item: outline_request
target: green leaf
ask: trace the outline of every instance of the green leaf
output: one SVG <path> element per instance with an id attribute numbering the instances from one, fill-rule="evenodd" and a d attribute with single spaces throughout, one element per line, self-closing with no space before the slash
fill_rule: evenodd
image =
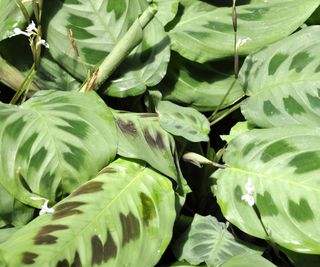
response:
<path id="1" fill-rule="evenodd" d="M 241 134 L 242 133 L 246 132 L 250 130 L 254 129 L 254 126 L 248 122 L 246 121 L 241 121 L 237 123 L 231 128 L 229 135 L 220 135 L 220 138 L 228 143 L 234 138 Z"/>
<path id="2" fill-rule="evenodd" d="M 248 57 L 240 71 L 240 78 L 246 92 L 250 97 L 242 107 L 242 112 L 248 121 L 264 128 L 293 124 L 305 124 L 319 126 L 320 120 L 320 61 L 319 57 L 320 49 L 320 42 L 319 38 L 320 30 L 320 26 L 312 26 L 303 29 L 289 37 L 278 42 Z"/>
<path id="3" fill-rule="evenodd" d="M 162 128 L 159 123 L 159 118 L 157 114 L 153 113 L 134 113 L 114 111 L 113 113 L 116 120 L 119 140 L 118 149 L 118 154 L 125 157 L 132 158 L 141 159 L 149 163 L 154 168 L 177 181 L 180 185 L 178 171 L 175 162 L 175 143 L 173 137 Z"/>
<path id="4" fill-rule="evenodd" d="M 238 136 L 231 141 L 224 155 L 224 162 L 230 167 L 223 170 L 218 170 L 214 175 L 217 179 L 216 196 L 220 207 L 226 219 L 248 234 L 261 238 L 268 239 L 253 208 L 241 199 L 245 193 L 245 184 L 250 180 L 254 188 L 254 198 L 264 224 L 272 239 L 283 247 L 301 253 L 320 254 L 320 232 L 319 228 L 320 218 L 317 213 L 320 197 L 319 193 L 320 161 L 320 129 L 304 126 L 287 126 L 282 128 L 259 129 L 246 132 Z"/>
<path id="5" fill-rule="evenodd" d="M 55 213 L 42 215 L 18 231 L 7 241 L 0 246 L 0 250 L 7 267 L 20 266 L 45 266 L 49 267 L 62 266 L 130 266 L 154 266 L 160 258 L 171 238 L 173 225 L 176 216 L 175 207 L 175 195 L 170 181 L 164 176 L 140 163 L 122 159 L 118 159 L 102 170 L 100 175 L 80 187 L 69 196 L 53 207 Z"/>
<path id="6" fill-rule="evenodd" d="M 13 226 L 20 227 L 24 225 L 32 219 L 34 214 L 34 208 L 33 208 L 22 203 L 9 194 L 0 183 L 0 228 L 9 225 Z"/>
<path id="7" fill-rule="evenodd" d="M 220 266 L 223 267 L 246 267 L 251 266 L 254 264 L 255 266 L 264 267 L 276 267 L 275 265 L 261 256 L 257 254 L 253 253 L 246 253 L 248 254 L 243 254 L 233 257 L 225 263 Z"/>
<path id="8" fill-rule="evenodd" d="M 11 227 L 13 228 L 8 228 L 0 229 L 0 244 L 4 242 L 9 239 L 12 235 L 13 233 L 17 231 L 17 228 Z"/>
<path id="9" fill-rule="evenodd" d="M 169 22 L 173 20 L 177 13 L 178 12 L 179 0 L 155 0 L 151 2 L 153 2 L 156 3 L 158 7 L 158 11 L 156 15 L 156 16 L 160 22 L 164 25 L 168 24 Z"/>
<path id="10" fill-rule="evenodd" d="M 163 80 L 156 88 L 162 92 L 164 100 L 168 100 L 185 105 L 188 105 L 200 111 L 212 111 L 220 105 L 221 108 L 228 106 L 244 95 L 243 90 L 237 80 L 235 81 L 233 74 L 233 63 L 229 61 L 224 61 L 212 63 L 200 64 L 186 60 L 174 53 L 169 65 L 167 74 Z M 222 99 L 224 100 L 221 106 Z M 226 100 L 224 98 L 227 94 Z M 221 67 L 223 68 L 221 73 Z"/>
<path id="11" fill-rule="evenodd" d="M 281 249 L 286 255 L 295 267 L 312 267 L 317 266 L 320 261 L 320 255 L 313 255 L 297 253 L 292 251 L 288 250 Z"/>
<path id="12" fill-rule="evenodd" d="M 157 106 L 157 112 L 159 116 L 159 120 L 161 127 L 170 133 L 177 136 L 181 136 L 190 141 L 194 142 L 207 141 L 209 140 L 208 135 L 210 131 L 210 126 L 209 122 L 206 117 L 196 110 L 192 108 L 188 107 L 182 107 L 171 102 L 167 101 L 160 101 Z"/>
<path id="13" fill-rule="evenodd" d="M 101 99 L 93 92 L 88 93 L 45 91 L 40 91 L 29 100 L 20 106 L 5 104 L 0 104 L 0 134 L 1 138 L 0 147 L 0 183 L 9 193 L 23 203 L 39 208 L 44 202 L 32 199 L 33 193 L 43 196 L 54 201 L 57 194 L 68 193 L 93 176 L 104 166 L 114 159 L 116 152 L 117 140 L 115 123 L 111 112 Z"/>
<path id="14" fill-rule="evenodd" d="M 41 59 L 40 66 L 35 76 L 34 81 L 39 88 L 46 90 L 55 90 L 70 91 L 74 91 L 78 90 L 81 84 L 78 80 L 77 80 L 67 72 L 59 65 L 54 61 L 49 53 L 46 53 Z"/>
<path id="15" fill-rule="evenodd" d="M 235 256 L 253 251 L 253 250 L 236 241 L 232 234 L 228 232 L 226 225 L 223 223 L 219 223 L 215 217 L 211 216 L 203 216 L 196 214 L 191 225 L 173 244 L 173 251 L 176 257 L 180 260 L 185 260 L 192 264 L 196 265 L 204 262 L 209 266 L 219 266 Z"/>
<path id="16" fill-rule="evenodd" d="M 232 25 L 232 19 L 231 8 L 219 8 L 197 0 L 196 3 L 186 8 L 178 23 L 170 32 L 170 37 L 172 41 L 172 49 L 178 52 L 183 56 L 194 61 L 201 62 L 222 58 L 233 55 L 234 51 L 234 33 Z M 256 0 L 246 5 L 237 6 L 238 30 L 238 38 L 248 38 L 252 39 L 240 47 L 239 53 L 245 55 L 275 41 L 279 40 L 293 32 L 306 20 L 319 5 L 319 0 L 313 0 L 298 1 L 294 0 L 271 0 L 267 1 L 261 0 Z"/>
<path id="17" fill-rule="evenodd" d="M 109 54 L 116 44 L 142 12 L 149 6 L 146 0 L 105 0 L 97 2 L 83 0 L 71 1 L 64 1 L 63 5 L 60 1 L 54 0 L 47 3 L 47 9 L 48 15 L 47 38 L 50 45 L 50 51 L 54 59 L 78 79 L 83 80 L 87 77 L 87 71 L 97 64 Z M 161 23 L 155 17 L 144 30 L 144 37 L 142 42 L 127 58 L 114 75 L 111 81 L 107 84 L 106 91 L 108 95 L 119 97 L 129 96 L 141 94 L 146 90 L 147 86 L 154 86 L 162 79 L 166 72 L 167 66 L 170 56 L 169 41 Z M 66 35 L 70 29 L 73 33 L 73 40 L 76 44 L 79 57 L 78 57 L 70 39 Z"/>
<path id="18" fill-rule="evenodd" d="M 207 265 L 205 264 L 197 265 L 193 265 L 186 262 L 182 262 L 178 261 L 180 262 L 176 262 L 172 264 L 168 265 L 165 266 L 170 267 L 185 267 L 196 266 L 200 266 L 207 267 Z"/>
<path id="19" fill-rule="evenodd" d="M 19 7 L 17 3 L 17 1 L 7 0 L 0 0 L 0 6 L 3 8 L 0 8 L 0 41 L 9 37 L 13 32 L 14 28 L 23 26 L 25 22 L 25 19 L 22 12 Z M 31 9 L 31 4 L 29 3 L 25 3 L 25 6 L 28 11 L 32 10 Z"/>

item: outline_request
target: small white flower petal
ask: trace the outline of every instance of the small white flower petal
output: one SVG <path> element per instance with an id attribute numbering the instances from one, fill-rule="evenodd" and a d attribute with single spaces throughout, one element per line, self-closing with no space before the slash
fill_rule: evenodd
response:
<path id="1" fill-rule="evenodd" d="M 246 194 L 241 197 L 241 201 L 242 200 L 246 202 L 251 206 L 253 206 L 255 204 L 254 195 L 254 188 L 252 183 L 250 179 L 246 182 L 245 187 Z"/>
<path id="2" fill-rule="evenodd" d="M 238 49 L 242 46 L 249 41 L 251 41 L 251 38 L 245 37 L 247 38 L 239 38 L 236 44 L 236 48 Z"/>
<path id="3" fill-rule="evenodd" d="M 251 195 L 245 194 L 247 195 L 243 195 L 241 198 L 241 200 L 245 201 L 246 202 L 251 206 L 253 206 L 255 204 L 254 197 Z"/>
<path id="4" fill-rule="evenodd" d="M 18 28 L 14 28 L 12 32 L 9 36 L 9 38 L 13 37 L 14 36 L 20 35 L 24 35 L 29 37 L 29 34 L 25 32 Z"/>
<path id="5" fill-rule="evenodd" d="M 28 35 L 31 36 L 32 34 L 36 34 L 38 30 L 33 20 L 28 26 L 26 29 L 26 33 L 30 34 Z"/>
<path id="6" fill-rule="evenodd" d="M 41 215 L 49 213 L 54 213 L 54 209 L 53 208 L 49 208 L 48 206 L 48 202 L 50 201 L 46 200 L 44 204 L 43 204 L 39 213 L 39 215 Z"/>
<path id="7" fill-rule="evenodd" d="M 36 45 L 38 47 L 40 45 L 42 45 L 46 47 L 47 48 L 49 48 L 49 44 L 45 41 L 47 40 L 42 39 L 38 41 Z"/>

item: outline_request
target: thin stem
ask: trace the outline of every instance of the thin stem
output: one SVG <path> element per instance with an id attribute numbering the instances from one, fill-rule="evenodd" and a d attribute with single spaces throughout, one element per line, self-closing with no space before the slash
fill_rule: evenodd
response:
<path id="1" fill-rule="evenodd" d="M 33 80 L 33 78 L 36 73 L 35 64 L 33 64 L 26 77 L 21 86 L 19 90 L 18 89 L 14 96 L 10 102 L 10 104 L 16 104 L 19 99 L 24 93 L 28 92 L 31 84 Z"/>
<path id="2" fill-rule="evenodd" d="M 242 103 L 242 101 L 238 103 L 229 109 L 224 113 L 216 119 L 211 122 L 210 123 L 211 126 L 215 124 L 227 116 L 231 113 L 239 108 L 240 108 L 240 107 Z"/>
<path id="3" fill-rule="evenodd" d="M 209 118 L 209 121 L 213 120 L 214 116 L 216 115 L 218 111 L 222 106 L 228 96 L 233 88 L 235 84 L 236 80 L 233 80 L 233 81 L 230 86 L 227 92 L 224 96 L 222 100 L 221 100 L 219 104 L 215 110 Z"/>
<path id="4" fill-rule="evenodd" d="M 236 80 L 238 78 L 239 66 L 239 56 L 237 46 L 237 15 L 236 4 L 236 0 L 233 0 L 232 11 L 232 19 L 234 34 L 234 76 Z"/>

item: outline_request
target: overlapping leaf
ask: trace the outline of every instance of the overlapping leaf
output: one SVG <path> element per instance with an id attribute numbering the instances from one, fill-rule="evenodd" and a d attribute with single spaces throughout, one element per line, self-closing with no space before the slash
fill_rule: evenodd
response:
<path id="1" fill-rule="evenodd" d="M 115 123 L 112 114 L 108 108 L 94 92 L 82 94 L 75 92 L 62 92 L 46 91 L 38 93 L 29 100 L 20 106 L 0 104 L 0 118 L 1 122 L 0 129 L 0 183 L 10 194 L 22 202 L 37 207 L 42 206 L 39 202 L 31 199 L 32 193 L 39 194 L 53 201 L 57 193 L 68 193 L 95 174 L 106 164 L 113 160 L 116 152 L 117 140 Z"/>
<path id="2" fill-rule="evenodd" d="M 208 135 L 210 131 L 210 127 L 209 122 L 205 116 L 196 110 L 192 108 L 188 107 L 182 107 L 173 103 L 169 101 L 160 101 L 157 106 L 157 112 L 159 115 L 159 121 L 162 128 L 174 135 L 181 136 L 188 140 L 193 142 L 208 141 L 209 139 Z"/>
<path id="3" fill-rule="evenodd" d="M 261 127 L 269 127 L 286 125 L 291 124 L 305 124 L 319 126 L 320 124 L 320 43 L 319 37 L 320 31 L 320 26 L 314 26 L 305 28 L 289 37 L 274 44 L 248 57 L 243 66 L 240 73 L 240 78 L 246 92 L 250 97 L 242 107 L 242 111 L 248 121 L 253 123 Z"/>
<path id="4" fill-rule="evenodd" d="M 97 2 L 84 0 L 72 1 L 63 1 L 54 0 L 47 3 L 48 20 L 48 26 L 47 37 L 50 44 L 50 50 L 55 60 L 77 78 L 83 80 L 86 78 L 88 69 L 94 65 L 99 63 L 113 49 L 115 45 L 138 17 L 148 6 L 147 0 L 105 0 Z M 141 94 L 145 91 L 147 86 L 152 86 L 158 83 L 165 75 L 170 55 L 169 41 L 161 23 L 155 17 L 144 30 L 143 42 L 131 53 L 117 71 L 107 89 L 106 93 L 113 96 L 124 96 Z M 72 39 L 70 36 L 70 29 L 72 33 Z"/>
<path id="5" fill-rule="evenodd" d="M 17 1 L 7 0 L 0 0 L 0 12 L 0 41 L 7 38 L 13 33 L 13 29 L 16 27 L 22 26 L 25 21 L 25 19 L 22 12 L 19 7 L 17 3 Z M 25 3 L 25 6 L 28 11 L 32 10 L 31 9 L 31 3 Z"/>
<path id="6" fill-rule="evenodd" d="M 125 157 L 140 159 L 144 160 L 156 169 L 174 179 L 177 180 L 178 175 L 178 171 L 176 167 L 174 157 L 175 149 L 175 145 L 173 137 L 160 127 L 158 115 L 154 113 L 138 113 L 120 112 L 114 111 L 113 113 L 116 119 L 119 139 L 118 150 L 118 154 Z"/>
<path id="7" fill-rule="evenodd" d="M 197 110 L 204 111 L 213 111 L 217 106 L 225 107 L 236 101 L 238 99 L 244 94 L 242 88 L 232 74 L 233 70 L 233 64 L 230 62 L 224 62 L 200 64 L 186 60 L 174 54 L 168 68 L 168 73 L 160 84 L 155 87 L 161 91 L 165 100 L 169 100 L 196 108 Z M 217 70 L 222 67 L 223 68 L 223 72 Z"/>
<path id="8" fill-rule="evenodd" d="M 228 231 L 223 223 L 219 223 L 216 218 L 209 216 L 204 217 L 196 214 L 191 225 L 174 243 L 174 252 L 179 260 L 185 260 L 192 264 L 196 265 L 205 262 L 209 266 L 214 266 L 212 267 L 220 266 L 235 256 L 251 252 L 259 253 L 236 241 L 234 237 Z"/>
<path id="9" fill-rule="evenodd" d="M 231 8 L 218 8 L 212 5 L 197 0 L 197 2 L 186 8 L 177 25 L 170 31 L 170 35 L 172 42 L 172 48 L 188 59 L 200 62 L 227 57 L 234 53 L 233 40 L 233 33 Z M 238 21 L 238 38 L 249 38 L 251 39 L 240 48 L 240 53 L 245 55 L 266 45 L 287 36 L 299 27 L 312 13 L 319 5 L 319 0 L 313 0 L 300 1 L 292 0 L 271 0 L 267 1 L 261 0 L 255 0 L 246 5 L 242 5 L 237 7 Z"/>
<path id="10" fill-rule="evenodd" d="M 246 253 L 248 254 L 243 254 L 233 257 L 229 260 L 220 266 L 223 267 L 245 267 L 252 266 L 252 264 L 253 264 L 260 267 L 275 267 L 275 265 L 261 256 L 255 253 Z"/>
<path id="11" fill-rule="evenodd" d="M 173 225 L 175 218 L 175 198 L 171 183 L 166 177 L 151 169 L 146 167 L 142 163 L 120 159 L 102 170 L 101 174 L 80 187 L 69 196 L 54 207 L 54 213 L 42 215 L 17 232 L 7 241 L 0 246 L 0 252 L 7 267 L 22 266 L 45 266 L 49 267 L 64 266 L 154 266 L 157 262 L 167 246 L 171 238 Z"/>
<path id="12" fill-rule="evenodd" d="M 171 21 L 172 21 L 176 14 L 178 10 L 179 2 L 179 0 L 154 0 L 153 2 L 157 4 L 158 8 L 158 12 L 157 12 L 156 16 L 163 25 L 165 25 Z"/>
<path id="13" fill-rule="evenodd" d="M 302 253 L 320 254 L 320 232 L 319 228 L 320 218 L 317 212 L 320 199 L 319 191 L 320 163 L 320 128 L 296 125 L 276 128 L 253 130 L 244 133 L 231 140 L 224 156 L 224 161 L 230 167 L 224 170 L 219 170 L 214 176 L 218 178 L 216 195 L 223 213 L 228 220 L 247 233 L 262 238 L 268 238 L 265 233 L 257 216 L 252 207 L 243 201 L 241 197 L 246 194 L 244 186 L 249 179 L 252 183 L 254 188 L 254 197 L 263 222 L 275 242 L 286 248 Z"/>

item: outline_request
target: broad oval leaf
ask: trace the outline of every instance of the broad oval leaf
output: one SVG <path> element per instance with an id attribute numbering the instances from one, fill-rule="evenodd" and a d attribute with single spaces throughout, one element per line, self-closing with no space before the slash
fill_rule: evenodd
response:
<path id="1" fill-rule="evenodd" d="M 320 41 L 319 37 L 320 31 L 320 26 L 312 26 L 301 30 L 293 35 L 270 46 L 248 57 L 240 71 L 240 78 L 246 92 L 250 97 L 242 107 L 242 112 L 248 121 L 265 128 L 293 124 L 305 124 L 319 126 L 320 120 Z"/>
<path id="2" fill-rule="evenodd" d="M 244 95 L 243 90 L 238 81 L 234 79 L 233 72 L 233 63 L 229 61 L 225 61 L 202 64 L 183 59 L 183 58 L 173 53 L 172 58 L 169 64 L 167 74 L 160 84 L 158 84 L 155 88 L 161 91 L 163 95 L 163 99 L 172 101 L 193 107 L 200 111 L 213 111 L 218 107 L 223 108 L 233 103 Z M 219 71 L 222 67 L 224 72 Z"/>
<path id="3" fill-rule="evenodd" d="M 209 4 L 199 1 L 186 8 L 179 22 L 170 32 L 170 37 L 172 41 L 172 48 L 188 59 L 196 61 L 201 63 L 210 60 L 222 58 L 233 55 L 234 51 L 234 34 L 232 24 L 232 19 L 231 8 L 219 8 Z M 250 40 L 239 49 L 240 54 L 245 55 L 275 41 L 287 36 L 298 28 L 312 13 L 319 5 L 319 0 L 313 0 L 297 1 L 295 0 L 256 0 L 246 5 L 237 6 L 238 22 L 238 38 L 250 38 Z"/>
<path id="4" fill-rule="evenodd" d="M 320 232 L 319 228 L 320 218 L 317 211 L 320 199 L 319 191 L 320 163 L 320 128 L 315 128 L 304 126 L 288 126 L 284 128 L 276 128 L 252 130 L 244 133 L 231 140 L 224 156 L 224 161 L 229 167 L 223 170 L 219 170 L 213 175 L 218 178 L 216 192 L 218 202 L 225 217 L 243 231 L 251 235 L 266 239 L 267 237 L 253 208 L 240 198 L 246 194 L 245 184 L 250 180 L 254 188 L 254 198 L 261 215 L 262 220 L 272 239 L 283 247 L 301 253 L 320 254 Z"/>
<path id="5" fill-rule="evenodd" d="M 161 127 L 172 134 L 177 136 L 181 136 L 190 141 L 194 142 L 209 141 L 208 135 L 210 131 L 210 125 L 208 119 L 202 114 L 196 110 L 192 108 L 188 107 L 182 107 L 173 103 L 169 101 L 160 101 L 158 104 L 156 109 L 159 116 L 159 120 Z"/>
<path id="6" fill-rule="evenodd" d="M 125 157 L 140 159 L 146 161 L 153 167 L 163 173 L 174 179 L 176 179 L 178 175 L 174 160 L 175 145 L 173 137 L 160 127 L 158 115 L 155 113 L 136 113 L 124 112 L 113 110 L 113 113 L 116 120 L 119 139 L 118 150 L 118 154 Z"/>
<path id="7" fill-rule="evenodd" d="M 118 159 L 102 170 L 100 175 L 80 187 L 69 196 L 53 207 L 54 213 L 40 216 L 17 232 L 7 241 L 1 244 L 0 249 L 7 267 L 22 266 L 45 266 L 49 267 L 64 266 L 140 266 L 151 267 L 155 265 L 167 246 L 171 238 L 173 225 L 176 216 L 175 207 L 175 195 L 170 181 L 164 176 L 140 163 L 122 159 Z"/>
<path id="8" fill-rule="evenodd" d="M 17 3 L 17 1 L 7 0 L 0 0 L 0 12 L 0 41 L 7 38 L 11 36 L 14 28 L 22 26 L 25 22 L 25 20 L 24 16 Z M 31 3 L 24 3 L 26 10 L 31 11 Z"/>
<path id="9" fill-rule="evenodd" d="M 117 147 L 117 139 L 115 123 L 112 113 L 95 92 L 86 93 L 49 91 L 41 91 L 20 106 L 5 104 L 0 104 L 0 135 L 1 139 L 0 146 L 0 183 L 10 194 L 22 202 L 35 207 L 40 207 L 43 201 L 30 199 L 33 192 L 54 201 L 57 194 L 68 193 L 94 175 L 104 166 L 114 159 Z"/>
<path id="10" fill-rule="evenodd" d="M 82 0 L 61 2 L 57 0 L 48 1 L 47 9 L 49 21 L 48 22 L 47 38 L 50 45 L 50 51 L 54 59 L 78 79 L 83 80 L 86 78 L 88 70 L 98 63 L 108 55 L 115 45 L 138 17 L 148 6 L 147 0 L 105 0 L 97 2 Z M 147 86 L 154 86 L 162 79 L 166 72 L 167 66 L 170 56 L 169 39 L 164 31 L 163 26 L 155 17 L 144 30 L 143 41 L 127 58 L 114 75 L 106 90 L 106 94 L 118 97 L 137 95 L 142 93 L 146 90 Z M 73 37 L 70 37 L 70 29 Z"/>
<path id="11" fill-rule="evenodd" d="M 173 244 L 173 252 L 179 260 L 185 260 L 192 264 L 198 264 L 205 262 L 209 266 L 220 266 L 233 257 L 255 251 L 241 243 L 236 241 L 232 234 L 228 232 L 226 225 L 223 223 L 218 222 L 216 218 L 212 216 L 203 216 L 196 214 L 191 225 Z"/>

